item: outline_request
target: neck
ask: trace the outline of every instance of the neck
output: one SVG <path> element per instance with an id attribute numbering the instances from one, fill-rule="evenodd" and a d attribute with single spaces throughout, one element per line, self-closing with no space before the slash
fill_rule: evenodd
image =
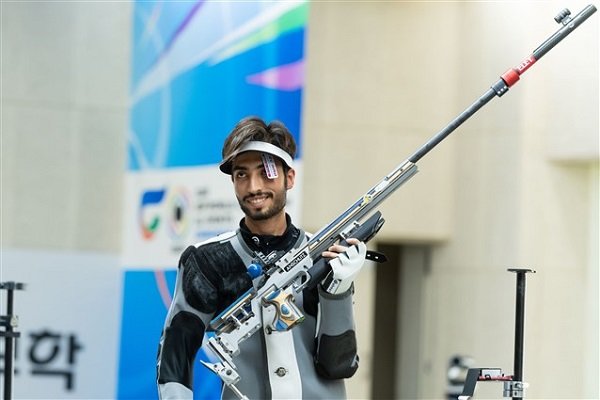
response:
<path id="1" fill-rule="evenodd" d="M 243 219 L 247 227 L 252 233 L 260 235 L 265 235 L 280 236 L 284 234 L 287 228 L 287 224 L 285 212 L 281 211 L 280 213 L 268 219 L 264 220 L 256 220 L 252 219 L 247 216 Z"/>

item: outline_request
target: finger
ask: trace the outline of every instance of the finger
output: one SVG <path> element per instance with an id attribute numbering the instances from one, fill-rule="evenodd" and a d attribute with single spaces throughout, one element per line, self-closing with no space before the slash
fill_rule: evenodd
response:
<path id="1" fill-rule="evenodd" d="M 337 253 L 341 253 L 346 251 L 347 249 L 347 247 L 342 245 L 337 244 L 328 248 L 328 251 Z"/>
<path id="2" fill-rule="evenodd" d="M 350 238 L 346 239 L 346 241 L 348 244 L 354 245 L 358 245 L 361 241 L 359 239 L 353 238 Z"/>
<path id="3" fill-rule="evenodd" d="M 322 257 L 327 258 L 335 258 L 340 254 L 337 252 L 327 251 L 323 251 L 325 252 L 322 252 Z"/>
<path id="4" fill-rule="evenodd" d="M 331 251 L 332 248 L 329 249 L 331 250 L 322 252 L 322 257 L 327 258 L 336 258 L 341 256 L 345 254 L 345 251 L 340 251 L 336 249 L 335 251 Z M 344 249 L 346 249 L 345 246 Z"/>

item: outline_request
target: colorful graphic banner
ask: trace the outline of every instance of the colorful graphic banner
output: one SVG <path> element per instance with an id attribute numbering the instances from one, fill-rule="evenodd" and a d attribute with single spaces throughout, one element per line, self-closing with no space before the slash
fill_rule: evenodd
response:
<path id="1" fill-rule="evenodd" d="M 185 247 L 236 228 L 242 215 L 229 178 L 218 171 L 223 141 L 234 125 L 247 115 L 256 115 L 268 121 L 277 119 L 286 124 L 295 136 L 299 150 L 296 168 L 301 175 L 301 103 L 304 78 L 304 38 L 309 3 L 303 1 L 257 2 L 149 2 L 140 0 L 134 3 L 130 124 L 128 144 L 128 170 L 126 178 L 124 243 L 123 250 L 124 286 L 117 396 L 121 398 L 157 398 L 155 361 L 160 334 L 173 291 L 178 259 Z M 219 398 L 220 381 L 196 361 L 194 398 Z M 295 189 L 289 193 L 287 209 L 294 219 L 299 219 L 301 179 L 297 179 Z M 200 350 L 198 359 L 211 356 Z"/>

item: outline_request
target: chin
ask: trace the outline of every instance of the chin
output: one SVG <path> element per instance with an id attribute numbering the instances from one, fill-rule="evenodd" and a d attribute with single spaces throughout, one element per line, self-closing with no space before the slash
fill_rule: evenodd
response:
<path id="1" fill-rule="evenodd" d="M 264 220 L 269 218 L 269 215 L 268 210 L 253 210 L 247 207 L 243 207 L 242 210 L 244 212 L 245 216 L 253 220 Z"/>
<path id="2" fill-rule="evenodd" d="M 261 221 L 269 219 L 273 217 L 273 215 L 271 215 L 267 212 L 261 212 L 259 213 L 254 213 L 250 215 L 248 215 L 249 217 L 250 218 L 257 221 Z"/>

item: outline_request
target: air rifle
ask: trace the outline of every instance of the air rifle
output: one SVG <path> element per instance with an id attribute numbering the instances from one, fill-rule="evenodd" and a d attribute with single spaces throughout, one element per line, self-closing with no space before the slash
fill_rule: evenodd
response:
<path id="1" fill-rule="evenodd" d="M 253 287 L 211 321 L 210 327 L 216 334 L 207 341 L 208 346 L 220 361 L 214 363 L 202 362 L 218 376 L 241 399 L 248 399 L 234 386 L 240 379 L 233 358 L 239 354 L 239 344 L 262 328 L 268 332 L 277 331 L 286 331 L 303 321 L 304 316 L 292 299 L 306 288 L 315 286 L 327 276 L 331 269 L 321 253 L 337 242 L 344 243 L 345 239 L 353 237 L 366 242 L 376 235 L 384 222 L 380 212 L 375 209 L 396 190 L 417 172 L 417 162 L 464 122 L 496 96 L 500 97 L 519 80 L 521 75 L 557 44 L 594 13 L 596 9 L 593 5 L 589 5 L 571 19 L 569 10 L 565 9 L 555 19 L 562 27 L 517 66 L 508 70 L 478 99 L 452 121 L 336 218 L 312 236 L 306 244 L 292 250 L 272 264 L 250 266 L 248 271 L 254 271 Z"/>

